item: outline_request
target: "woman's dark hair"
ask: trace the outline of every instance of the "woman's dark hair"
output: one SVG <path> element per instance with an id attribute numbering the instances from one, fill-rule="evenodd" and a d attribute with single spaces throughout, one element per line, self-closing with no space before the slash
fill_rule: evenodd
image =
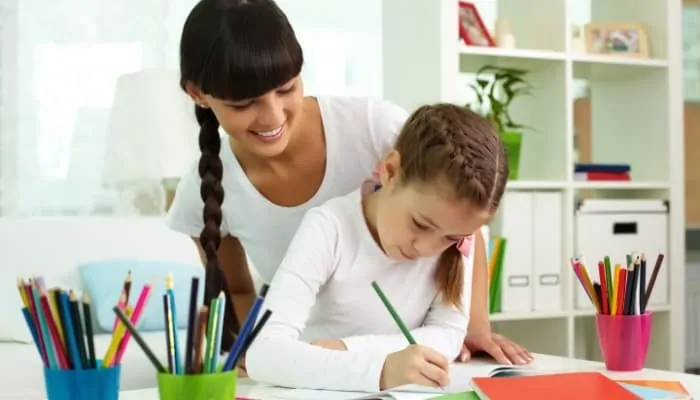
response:
<path id="1" fill-rule="evenodd" d="M 184 91 L 189 83 L 205 94 L 222 100 L 243 100 L 257 97 L 275 89 L 299 75 L 303 64 L 303 54 L 294 32 L 285 15 L 273 0 L 201 0 L 191 11 L 184 24 L 180 44 L 180 85 Z M 204 226 L 199 239 L 206 256 L 205 277 L 205 301 L 207 305 L 223 290 L 227 297 L 224 321 L 224 332 L 238 332 L 239 322 L 236 318 L 228 285 L 218 263 L 218 250 L 221 240 L 222 203 L 224 196 L 222 184 L 223 165 L 220 158 L 221 140 L 218 130 L 219 122 L 211 109 L 196 105 L 195 114 L 200 126 L 199 141 L 201 156 L 198 169 L 201 180 L 200 194 L 204 204 L 203 216 Z M 227 334 L 222 340 L 222 349 L 230 348 L 233 337 Z"/>
<path id="2" fill-rule="evenodd" d="M 400 155 L 400 181 L 402 185 L 442 183 L 448 189 L 444 194 L 452 198 L 469 200 L 476 207 L 495 213 L 498 208 L 506 186 L 509 170 L 505 149 L 492 122 L 465 108 L 451 104 L 439 103 L 420 107 L 411 115 L 403 127 L 396 141 L 395 148 Z M 463 291 L 463 268 L 461 254 L 455 245 L 451 245 L 441 254 L 435 274 L 435 279 L 446 302 L 461 308 Z"/>

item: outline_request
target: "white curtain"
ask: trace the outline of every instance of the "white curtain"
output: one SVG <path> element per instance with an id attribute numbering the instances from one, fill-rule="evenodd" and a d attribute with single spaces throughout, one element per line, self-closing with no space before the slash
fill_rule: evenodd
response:
<path id="1" fill-rule="evenodd" d="M 108 121 L 117 76 L 147 68 L 178 68 L 178 42 L 184 19 L 197 0 L 1 0 L 0 5 L 0 215 L 58 215 L 110 213 L 118 196 L 102 186 L 101 179 Z M 308 94 L 381 95 L 381 3 L 375 0 L 344 2 L 317 0 L 280 0 L 279 5 L 288 14 L 304 48 L 307 61 L 303 72 Z"/>

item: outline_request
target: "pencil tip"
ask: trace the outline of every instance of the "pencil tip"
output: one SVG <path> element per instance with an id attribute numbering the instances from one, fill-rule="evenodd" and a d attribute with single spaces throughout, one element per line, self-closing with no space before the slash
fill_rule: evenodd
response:
<path id="1" fill-rule="evenodd" d="M 265 297 L 269 289 L 269 285 L 268 284 L 264 284 L 261 289 L 260 294 L 261 297 Z"/>

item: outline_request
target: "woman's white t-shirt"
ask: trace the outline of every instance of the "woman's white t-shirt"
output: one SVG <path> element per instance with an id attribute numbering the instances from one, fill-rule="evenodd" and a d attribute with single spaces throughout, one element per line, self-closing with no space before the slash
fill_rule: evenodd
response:
<path id="1" fill-rule="evenodd" d="M 255 269 L 266 282 L 271 281 L 304 215 L 310 208 L 320 206 L 330 199 L 348 194 L 360 186 L 363 181 L 371 177 L 375 166 L 391 149 L 398 134 L 408 115 L 406 111 L 394 104 L 381 99 L 357 97 L 317 97 L 326 139 L 326 170 L 321 186 L 312 198 L 302 205 L 291 207 L 282 207 L 271 202 L 258 192 L 250 181 L 225 140 L 220 155 L 223 165 L 223 176 L 222 183 L 225 195 L 222 207 L 223 218 L 221 227 L 222 235 L 231 235 L 239 239 Z M 202 213 L 203 205 L 200 195 L 200 179 L 195 161 L 192 167 L 181 179 L 168 215 L 168 225 L 173 229 L 193 237 L 198 237 L 203 227 Z"/>

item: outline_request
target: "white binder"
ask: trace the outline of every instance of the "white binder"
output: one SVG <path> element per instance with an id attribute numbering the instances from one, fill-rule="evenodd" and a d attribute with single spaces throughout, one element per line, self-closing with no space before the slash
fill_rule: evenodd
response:
<path id="1" fill-rule="evenodd" d="M 507 239 L 501 275 L 501 312 L 531 312 L 533 308 L 533 238 L 533 194 L 525 192 L 507 192 L 502 200 L 499 213 L 500 227 L 500 235 Z"/>
<path id="2" fill-rule="evenodd" d="M 535 311 L 560 311 L 562 307 L 562 283 L 561 274 L 565 259 L 563 255 L 563 229 L 562 225 L 563 215 L 563 201 L 561 192 L 534 192 L 533 209 L 533 260 L 534 275 L 533 288 L 533 302 Z"/>

